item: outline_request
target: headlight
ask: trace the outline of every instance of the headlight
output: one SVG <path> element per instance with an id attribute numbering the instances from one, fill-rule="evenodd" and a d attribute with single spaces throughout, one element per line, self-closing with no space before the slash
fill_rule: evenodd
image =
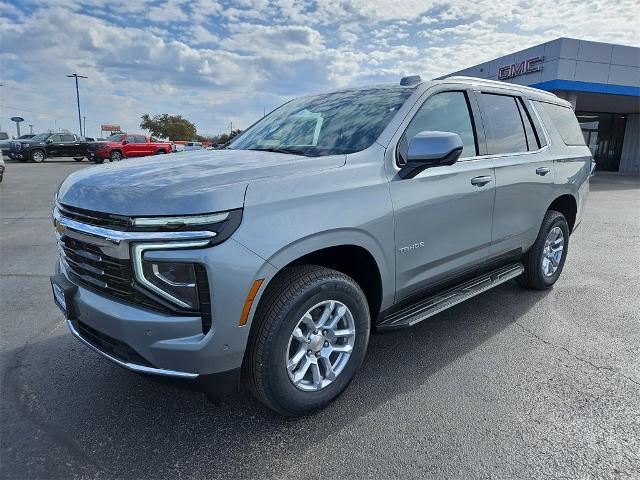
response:
<path id="1" fill-rule="evenodd" d="M 25 149 L 30 145 L 26 143 L 21 143 L 23 144 L 19 144 L 19 145 L 21 149 Z"/>
<path id="2" fill-rule="evenodd" d="M 229 211 L 220 213 L 196 215 L 169 217 L 139 217 L 131 219 L 134 227 L 158 227 L 175 228 L 194 225 L 198 226 L 216 224 L 227 220 L 229 216 Z"/>
<path id="3" fill-rule="evenodd" d="M 133 267 L 135 278 L 139 284 L 165 299 L 182 308 L 193 310 L 199 310 L 198 291 L 196 276 L 196 267 L 194 263 L 155 261 L 144 259 L 144 252 L 151 250 L 167 250 L 208 246 L 209 240 L 197 240 L 199 241 L 144 244 L 137 244 L 132 247 Z"/>

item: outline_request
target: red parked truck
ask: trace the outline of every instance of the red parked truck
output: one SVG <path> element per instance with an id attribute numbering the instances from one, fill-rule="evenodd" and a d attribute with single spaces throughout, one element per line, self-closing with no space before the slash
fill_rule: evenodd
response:
<path id="1" fill-rule="evenodd" d="M 172 147 L 170 142 L 159 142 L 154 138 L 144 134 L 114 134 L 109 137 L 103 142 L 96 142 L 92 143 L 87 146 L 87 158 L 96 163 L 102 163 L 107 159 L 110 161 L 118 161 L 124 158 L 138 157 L 168 153 L 172 152 Z"/>

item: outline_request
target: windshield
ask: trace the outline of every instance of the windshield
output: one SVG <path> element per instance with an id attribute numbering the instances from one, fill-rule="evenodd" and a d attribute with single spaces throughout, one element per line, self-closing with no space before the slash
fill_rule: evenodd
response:
<path id="1" fill-rule="evenodd" d="M 50 136 L 53 134 L 47 133 L 40 133 L 42 134 L 35 135 L 31 140 L 40 142 L 45 140 Z"/>
<path id="2" fill-rule="evenodd" d="M 107 141 L 112 142 L 121 142 L 124 137 L 124 134 L 116 134 L 109 136 L 107 139 Z"/>
<path id="3" fill-rule="evenodd" d="M 314 156 L 354 153 L 370 146 L 376 139 L 408 97 L 413 93 L 413 89 L 403 88 L 378 87 L 369 89 L 338 92 L 296 99 L 282 106 L 258 122 L 231 142 L 229 149 L 272 150 Z"/>

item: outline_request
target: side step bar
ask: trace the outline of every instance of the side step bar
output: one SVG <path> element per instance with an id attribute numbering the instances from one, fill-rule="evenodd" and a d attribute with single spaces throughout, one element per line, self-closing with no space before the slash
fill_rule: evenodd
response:
<path id="1" fill-rule="evenodd" d="M 426 298 L 421 299 L 416 302 L 387 315 L 376 327 L 380 330 L 387 330 L 411 326 L 464 301 L 521 275 L 524 270 L 522 264 L 516 263 L 492 271 Z"/>

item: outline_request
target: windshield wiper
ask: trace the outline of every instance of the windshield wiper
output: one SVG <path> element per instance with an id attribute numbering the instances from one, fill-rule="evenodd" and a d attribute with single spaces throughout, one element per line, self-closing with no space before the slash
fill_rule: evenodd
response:
<path id="1" fill-rule="evenodd" d="M 300 149 L 282 148 L 271 147 L 269 148 L 250 148 L 247 150 L 260 151 L 265 151 L 278 153 L 289 154 L 308 156 L 312 156 Z"/>

